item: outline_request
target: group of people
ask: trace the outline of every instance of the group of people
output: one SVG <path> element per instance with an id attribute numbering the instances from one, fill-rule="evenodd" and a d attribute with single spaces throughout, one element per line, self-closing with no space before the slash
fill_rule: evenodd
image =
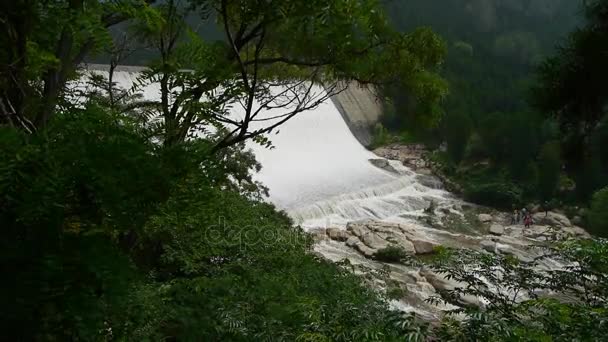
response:
<path id="1" fill-rule="evenodd" d="M 521 211 L 516 209 L 514 210 L 511 222 L 512 225 L 518 224 L 522 221 L 524 225 L 527 229 L 528 228 L 533 224 L 533 220 L 532 215 L 525 207 Z"/>

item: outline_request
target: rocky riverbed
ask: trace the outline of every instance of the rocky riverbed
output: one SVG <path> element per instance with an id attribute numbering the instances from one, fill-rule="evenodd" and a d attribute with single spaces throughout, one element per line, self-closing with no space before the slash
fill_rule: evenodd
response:
<path id="1" fill-rule="evenodd" d="M 428 299 L 437 295 L 440 290 L 452 289 L 460 285 L 425 267 L 382 262 L 377 259 L 378 253 L 390 247 L 398 248 L 411 255 L 420 256 L 434 253 L 439 246 L 454 248 L 468 248 L 485 252 L 514 256 L 523 261 L 530 261 L 539 256 L 540 250 L 535 247 L 565 236 L 588 236 L 585 230 L 571 223 L 566 216 L 554 212 L 534 214 L 534 225 L 526 229 L 522 224 L 511 224 L 510 214 L 467 203 L 446 192 L 419 198 L 408 210 L 391 216 L 352 221 L 307 228 L 316 240 L 315 251 L 324 257 L 342 265 L 361 275 L 373 286 L 390 294 L 391 305 L 397 309 L 417 313 L 420 317 L 432 321 L 441 319 L 444 312 L 454 308 L 441 304 L 431 304 Z M 441 186 L 421 157 L 424 152 L 419 146 L 409 149 L 388 147 L 377 152 L 380 158 L 371 161 L 374 165 L 392 173 L 406 175 L 416 180 L 416 186 L 434 189 Z M 463 302 L 478 305 L 483 305 L 478 298 L 462 298 Z M 548 260 L 538 267 L 549 269 L 559 266 Z M 388 162 L 384 157 L 396 159 L 400 163 Z M 395 197 L 407 202 L 412 200 L 406 197 Z"/>

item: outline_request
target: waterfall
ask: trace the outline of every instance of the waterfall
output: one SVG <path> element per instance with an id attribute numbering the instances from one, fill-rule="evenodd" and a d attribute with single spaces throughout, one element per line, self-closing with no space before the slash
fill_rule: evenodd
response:
<path id="1" fill-rule="evenodd" d="M 425 210 L 432 201 L 445 213 L 459 213 L 453 209 L 458 200 L 429 180 L 396 162 L 390 162 L 391 172 L 373 165 L 370 160 L 380 158 L 363 147 L 353 135 L 343 117 L 333 102 L 329 99 L 314 109 L 300 113 L 282 125 L 268 137 L 274 147 L 269 149 L 250 141 L 246 145 L 253 150 L 263 169 L 254 177 L 269 188 L 269 200 L 292 217 L 295 224 L 312 232 L 321 228 L 347 229 L 347 223 L 370 219 L 393 225 L 396 235 L 389 231 L 389 236 L 406 237 L 398 234 L 402 224 L 409 229 L 409 239 L 430 241 L 449 246 L 463 242 L 477 244 L 475 239 L 454 237 L 452 233 L 430 228 L 419 221 L 426 216 Z M 439 319 L 438 312 L 447 308 L 432 306 L 424 301 L 436 292 L 419 269 L 398 265 L 385 264 L 371 260 L 343 242 L 325 240 L 317 243 L 314 250 L 333 262 L 347 258 L 361 272 L 376 274 L 387 267 L 391 268 L 391 278 L 407 288 L 407 296 L 391 303 L 395 309 L 416 312 L 423 317 L 434 320 Z M 130 89 L 137 81 L 140 70 L 132 68 L 119 68 L 113 78 L 120 87 Z M 146 100 L 158 100 L 160 96 L 158 85 L 152 84 L 137 90 Z M 243 109 L 236 104 L 231 110 L 230 115 L 234 119 L 242 115 Z M 383 288 L 387 285 L 382 279 L 375 278 L 375 288 Z M 95 74 L 108 75 L 102 66 L 91 69 Z M 271 110 L 260 114 L 267 118 L 274 118 L 278 113 Z M 251 129 L 255 129 L 270 122 L 252 123 Z M 323 88 L 317 87 L 313 90 L 318 93 L 324 92 Z M 84 82 L 79 82 L 79 87 L 85 87 Z"/>

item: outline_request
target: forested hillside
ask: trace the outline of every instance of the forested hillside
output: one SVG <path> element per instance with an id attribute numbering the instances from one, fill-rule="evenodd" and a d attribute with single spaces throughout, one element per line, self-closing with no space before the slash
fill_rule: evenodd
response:
<path id="1" fill-rule="evenodd" d="M 445 142 L 448 152 L 434 155 L 446 173 L 460 184 L 467 198 L 476 202 L 507 208 L 520 207 L 531 202 L 550 202 L 549 206 L 586 205 L 592 194 L 606 184 L 602 178 L 601 155 L 597 147 L 603 135 L 600 131 L 586 130 L 585 139 L 573 133 L 576 129 L 561 120 L 558 111 L 566 108 L 548 105 L 544 98 L 559 80 L 546 75 L 551 69 L 555 76 L 561 58 L 547 59 L 557 54 L 568 60 L 571 49 L 601 50 L 602 40 L 583 48 L 584 40 L 579 37 L 586 29 L 573 30 L 583 26 L 588 12 L 581 1 L 423 1 L 391 2 L 387 5 L 394 25 L 403 31 L 421 25 L 427 25 L 439 32 L 446 41 L 448 51 L 442 72 L 449 84 L 449 93 L 441 108 L 441 119 L 429 122 L 429 109 L 416 103 L 416 98 L 402 89 L 388 86 L 385 93 L 391 98 L 386 107 L 384 126 L 400 137 L 392 138 L 382 128 L 378 129 L 379 142 L 402 141 L 423 141 L 435 147 Z M 568 98 L 567 93 L 594 92 L 581 81 L 579 90 L 564 87 L 556 97 Z M 593 70 L 583 70 L 579 75 L 593 75 Z M 594 66 L 598 72 L 602 71 L 599 60 Z"/>

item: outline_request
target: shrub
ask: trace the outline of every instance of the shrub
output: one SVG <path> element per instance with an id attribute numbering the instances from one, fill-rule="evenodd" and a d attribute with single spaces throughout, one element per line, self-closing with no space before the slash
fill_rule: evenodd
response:
<path id="1" fill-rule="evenodd" d="M 545 144 L 541 149 L 538 165 L 539 165 L 538 189 L 541 200 L 549 200 L 552 198 L 556 191 L 560 181 L 561 164 L 560 149 L 559 142 L 553 141 Z"/>
<path id="2" fill-rule="evenodd" d="M 522 190 L 517 186 L 513 184 L 504 182 L 492 182 L 494 183 L 468 184 L 465 188 L 464 195 L 467 200 L 478 204 L 491 206 L 499 208 L 508 209 L 512 208 L 513 205 L 520 205 L 522 202 Z"/>
<path id="3" fill-rule="evenodd" d="M 472 128 L 471 120 L 468 115 L 458 111 L 454 111 L 447 115 L 445 119 L 444 126 L 445 133 L 447 144 L 447 151 L 451 161 L 457 164 L 463 159 Z"/>
<path id="4" fill-rule="evenodd" d="M 390 263 L 398 263 L 404 259 L 408 256 L 407 252 L 403 249 L 397 246 L 390 246 L 379 250 L 374 254 L 374 258 L 379 261 Z"/>
<path id="5" fill-rule="evenodd" d="M 380 123 L 379 123 L 374 127 L 371 145 L 372 148 L 374 148 L 382 146 L 387 145 L 393 142 L 393 138 L 389 131 Z"/>
<path id="6" fill-rule="evenodd" d="M 591 206 L 587 214 L 587 221 L 590 229 L 592 233 L 602 236 L 607 237 L 608 235 L 608 187 L 594 193 L 592 201 Z"/>

